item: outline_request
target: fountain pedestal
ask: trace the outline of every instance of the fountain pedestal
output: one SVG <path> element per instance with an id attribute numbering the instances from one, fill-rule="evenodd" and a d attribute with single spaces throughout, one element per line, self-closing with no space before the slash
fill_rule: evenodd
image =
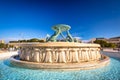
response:
<path id="1" fill-rule="evenodd" d="M 21 53 L 19 55 L 20 60 L 15 60 L 15 58 L 11 58 L 11 61 L 14 65 L 23 67 L 32 68 L 49 69 L 88 69 L 95 68 L 107 65 L 109 63 L 109 59 L 108 57 L 101 54 L 100 51 L 100 45 L 96 44 L 88 44 L 82 43 L 66 42 L 45 42 L 47 43 L 31 44 L 33 43 L 25 44 L 21 44 Z"/>
<path id="2" fill-rule="evenodd" d="M 21 44 L 22 46 L 21 50 L 20 59 L 24 61 L 34 62 L 45 63 L 78 63 L 92 61 L 97 61 L 101 60 L 100 47 L 100 45 L 96 44 L 90 44 L 76 43 L 72 42 L 74 43 L 68 42 L 47 42 L 47 43 L 31 44 Z"/>

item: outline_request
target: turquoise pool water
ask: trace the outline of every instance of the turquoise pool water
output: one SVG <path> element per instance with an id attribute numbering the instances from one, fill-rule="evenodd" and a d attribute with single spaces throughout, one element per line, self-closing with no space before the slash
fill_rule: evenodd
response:
<path id="1" fill-rule="evenodd" d="M 9 62 L 9 60 L 0 60 L 0 80 L 120 80 L 120 59 L 116 59 L 112 58 L 109 60 L 111 60 L 109 65 L 105 67 L 97 69 L 91 70 L 87 70 L 71 71 L 62 71 L 58 70 L 60 71 L 54 70 L 36 70 L 28 69 L 20 68 L 12 66 Z"/>

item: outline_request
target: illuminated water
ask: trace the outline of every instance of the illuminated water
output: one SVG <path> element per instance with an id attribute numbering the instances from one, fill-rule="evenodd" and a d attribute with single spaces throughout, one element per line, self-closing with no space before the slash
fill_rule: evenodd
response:
<path id="1" fill-rule="evenodd" d="M 74 71 L 62 71 L 58 70 L 60 71 L 54 70 L 37 70 L 27 69 L 15 67 L 11 65 L 10 66 L 9 60 L 0 60 L 0 80 L 120 80 L 120 59 L 116 59 L 112 58 L 109 60 L 111 60 L 110 64 L 107 66 L 106 67 L 92 70 L 88 70 Z"/>

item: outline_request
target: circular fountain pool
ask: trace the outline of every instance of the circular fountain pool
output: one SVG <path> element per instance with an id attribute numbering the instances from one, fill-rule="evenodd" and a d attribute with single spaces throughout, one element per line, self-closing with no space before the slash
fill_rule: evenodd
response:
<path id="1" fill-rule="evenodd" d="M 53 31 L 54 29 L 54 34 L 52 35 L 48 38 L 46 38 L 46 41 L 41 43 L 22 43 L 18 45 L 20 48 L 20 54 L 18 56 L 14 56 L 11 58 L 10 59 L 12 65 L 28 68 L 41 69 L 54 69 L 69 70 L 67 69 L 77 70 L 90 69 L 102 67 L 107 66 L 105 65 L 109 64 L 109 57 L 106 56 L 101 54 L 100 49 L 101 49 L 99 44 L 84 43 L 80 43 L 79 41 L 74 39 L 70 33 L 69 30 L 70 30 L 70 26 L 63 24 L 59 24 L 52 27 Z M 63 40 L 60 40 L 56 38 L 60 35 L 63 37 Z M 66 32 L 66 38 L 62 33 L 62 32 Z M 19 57 L 19 60 L 16 59 L 16 57 Z"/>
<path id="2" fill-rule="evenodd" d="M 14 56 L 10 58 L 11 64 L 17 66 L 28 68 L 41 69 L 54 69 L 71 70 L 78 70 L 93 69 L 106 66 L 108 63 L 109 65 L 109 57 L 106 56 L 101 54 L 100 49 L 100 45 L 98 44 L 87 44 L 83 43 L 65 42 L 46 42 L 48 43 L 30 44 L 32 43 L 26 44 L 21 44 L 22 49 L 21 47 L 20 54 L 18 56 Z M 20 59 L 17 59 L 18 58 Z"/>
<path id="3" fill-rule="evenodd" d="M 120 75 L 120 59 L 112 58 L 110 58 L 111 62 L 110 60 L 110 64 L 104 67 L 98 69 L 88 70 L 83 70 L 71 71 L 55 70 L 50 70 L 36 69 L 38 70 L 34 69 L 29 69 L 16 67 L 12 65 L 11 65 L 9 60 L 0 60 L 0 80 L 119 80 L 120 78 L 119 73 Z"/>
<path id="4" fill-rule="evenodd" d="M 101 54 L 100 47 L 100 45 L 98 44 L 93 44 L 79 43 L 77 39 L 76 41 L 69 32 L 70 26 L 62 24 L 60 24 L 52 27 L 53 31 L 54 29 L 54 34 L 49 37 L 44 43 L 22 43 L 18 45 L 20 47 L 20 54 L 17 56 L 12 56 L 10 59 L 1 61 L 0 64 L 0 79 L 5 80 L 49 80 L 96 80 L 103 79 L 101 80 L 108 79 L 119 79 L 119 78 L 115 76 L 120 72 L 120 70 L 117 71 L 117 68 L 120 68 L 118 65 L 112 65 L 115 63 L 120 64 L 119 60 L 116 60 L 111 58 L 111 62 L 109 65 L 110 60 L 109 57 L 106 56 Z M 60 34 L 63 38 L 63 43 L 61 40 L 60 43 L 57 39 L 57 38 Z M 66 32 L 66 38 L 62 33 L 62 32 Z M 98 69 L 91 70 L 94 68 L 100 68 Z M 90 70 L 82 70 L 84 69 L 92 69 Z M 19 59 L 16 58 L 18 57 Z"/>

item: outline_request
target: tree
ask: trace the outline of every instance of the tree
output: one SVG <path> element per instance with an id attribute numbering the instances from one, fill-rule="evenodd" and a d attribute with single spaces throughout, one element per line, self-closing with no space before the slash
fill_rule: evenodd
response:
<path id="1" fill-rule="evenodd" d="M 111 44 L 110 42 L 108 47 L 112 48 L 116 48 L 117 47 L 116 44 L 112 43 Z"/>
<path id="2" fill-rule="evenodd" d="M 39 39 L 35 38 L 31 39 L 30 38 L 29 42 L 39 42 Z"/>
<path id="3" fill-rule="evenodd" d="M 45 40 L 41 39 L 34 38 L 27 40 L 23 40 L 13 41 L 9 41 L 9 43 L 16 43 L 29 42 L 45 42 Z"/>
<path id="4" fill-rule="evenodd" d="M 21 43 L 22 42 L 27 42 L 27 40 L 20 40 L 16 41 Z"/>
<path id="5" fill-rule="evenodd" d="M 0 48 L 6 48 L 4 49 L 8 48 L 8 44 L 0 43 Z"/>
<path id="6" fill-rule="evenodd" d="M 93 42 L 101 45 L 101 47 L 105 47 L 107 44 L 107 42 L 102 40 L 97 40 Z"/>
<path id="7" fill-rule="evenodd" d="M 39 40 L 39 42 L 45 42 L 45 40 L 41 40 L 43 39 Z"/>
<path id="8" fill-rule="evenodd" d="M 0 43 L 0 48 L 4 48 L 5 44 L 4 43 Z"/>
<path id="9" fill-rule="evenodd" d="M 102 47 L 115 48 L 116 48 L 116 44 L 112 43 L 108 43 L 105 41 L 101 40 L 97 40 L 93 42 L 101 45 L 101 47 Z"/>
<path id="10" fill-rule="evenodd" d="M 18 41 L 9 41 L 9 43 L 18 43 Z"/>

